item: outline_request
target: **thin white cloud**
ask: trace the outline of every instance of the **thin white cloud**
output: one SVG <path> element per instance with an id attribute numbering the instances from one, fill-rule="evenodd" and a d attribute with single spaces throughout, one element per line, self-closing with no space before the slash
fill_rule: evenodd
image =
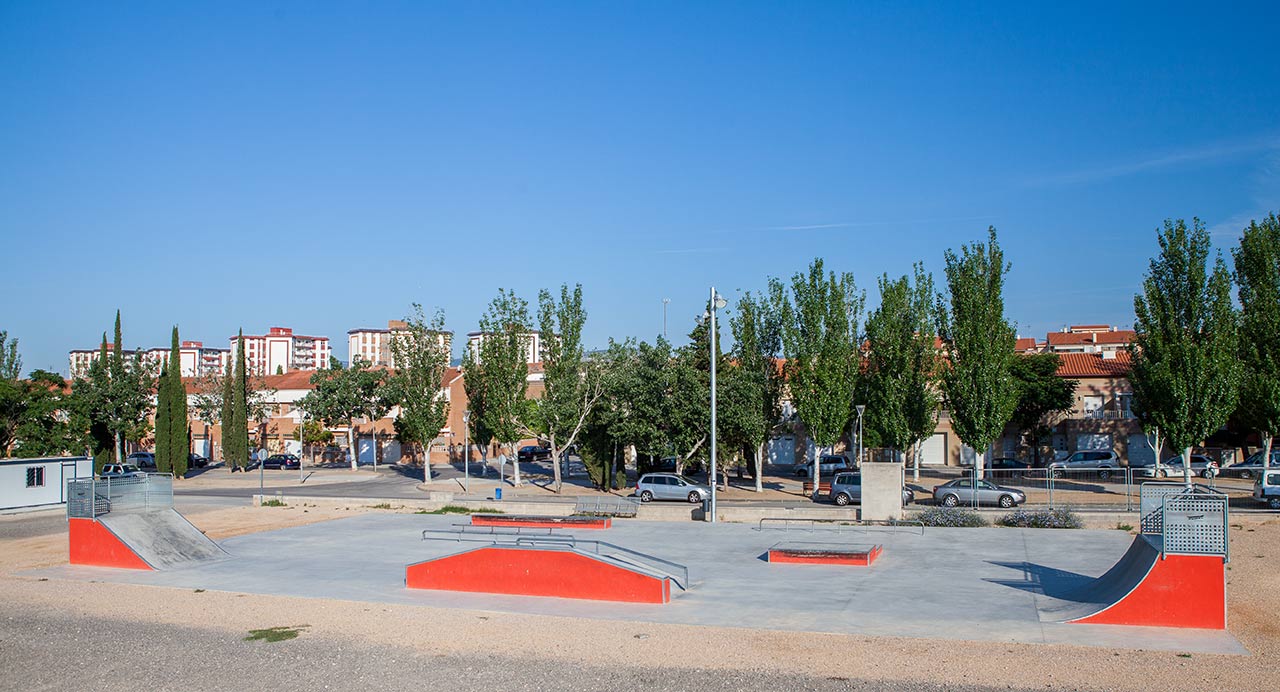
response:
<path id="1" fill-rule="evenodd" d="M 849 222 L 828 223 L 804 225 L 788 225 L 764 227 L 757 230 L 768 231 L 797 231 L 887 226 L 932 224 L 992 219 L 996 215 L 988 214 L 972 216 L 940 217 L 936 218 Z"/>
<path id="2" fill-rule="evenodd" d="M 1244 229 L 1250 222 L 1259 220 L 1271 213 L 1280 212 L 1280 147 L 1268 153 L 1254 172 L 1250 181 L 1251 195 L 1253 204 L 1252 209 L 1234 214 L 1226 218 L 1208 225 L 1207 229 L 1211 236 L 1236 239 L 1240 238 Z"/>
<path id="3" fill-rule="evenodd" d="M 1240 141 L 1222 142 L 1152 155 L 1136 160 L 1042 176 L 1029 179 L 1024 184 L 1034 187 L 1048 187 L 1099 182 L 1156 170 L 1230 160 L 1280 148 L 1280 137 L 1271 134 Z"/>

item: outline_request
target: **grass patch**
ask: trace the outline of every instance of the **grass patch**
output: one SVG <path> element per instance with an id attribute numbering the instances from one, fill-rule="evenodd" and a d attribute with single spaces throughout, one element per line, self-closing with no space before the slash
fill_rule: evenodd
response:
<path id="1" fill-rule="evenodd" d="M 1119 530 L 1129 532 L 1135 528 L 1131 525 L 1126 523 L 1118 523 L 1115 529 Z"/>
<path id="2" fill-rule="evenodd" d="M 455 514 L 465 514 L 467 515 L 475 513 L 486 514 L 505 514 L 502 510 L 490 508 L 484 508 L 472 509 L 467 507 L 455 505 L 446 505 L 435 510 L 418 510 L 416 514 L 442 515 Z"/>
<path id="3" fill-rule="evenodd" d="M 381 509 L 388 510 L 392 509 L 392 505 L 389 503 L 381 503 L 374 505 L 368 506 L 368 508 L 375 509 Z"/>
<path id="4" fill-rule="evenodd" d="M 284 626 L 261 629 L 249 630 L 249 636 L 244 638 L 244 641 L 254 641 L 277 642 L 297 638 L 302 630 L 310 625 L 298 625 L 300 626 L 286 627 Z"/>
<path id="5" fill-rule="evenodd" d="M 263 500 L 260 505 L 264 507 L 284 507 L 288 505 L 285 502 L 279 499 L 273 499 Z"/>

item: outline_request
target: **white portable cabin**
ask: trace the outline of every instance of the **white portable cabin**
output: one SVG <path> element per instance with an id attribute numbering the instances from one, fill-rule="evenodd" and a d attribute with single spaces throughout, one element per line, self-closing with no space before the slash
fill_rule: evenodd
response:
<path id="1" fill-rule="evenodd" d="M 26 459 L 0 459 L 0 510 L 63 504 L 67 499 L 67 482 L 79 478 L 90 478 L 93 474 L 93 459 L 86 457 L 46 457 Z"/>

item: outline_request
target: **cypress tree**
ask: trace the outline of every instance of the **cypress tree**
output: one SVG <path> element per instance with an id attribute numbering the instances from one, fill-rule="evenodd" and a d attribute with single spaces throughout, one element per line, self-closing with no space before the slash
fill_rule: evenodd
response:
<path id="1" fill-rule="evenodd" d="M 172 331 L 171 350 L 168 375 L 169 423 L 168 441 L 171 469 L 175 476 L 181 478 L 187 473 L 190 449 L 186 391 L 182 380 L 180 346 L 178 329 L 175 325 Z"/>
<path id="2" fill-rule="evenodd" d="M 171 455 L 171 448 L 169 442 L 171 409 L 170 400 L 168 369 L 170 364 L 166 364 L 162 366 L 156 387 L 157 399 L 155 418 L 155 450 L 154 455 L 157 473 L 170 473 L 172 468 Z"/>
<path id="3" fill-rule="evenodd" d="M 234 455 L 232 462 L 244 468 L 248 463 L 247 416 L 247 383 L 243 336 L 242 329 L 238 335 L 237 344 L 235 375 L 232 394 L 232 432 L 234 443 Z"/>
<path id="4" fill-rule="evenodd" d="M 234 448 L 233 436 L 228 436 L 233 420 L 233 407 L 234 363 L 229 361 L 223 376 L 222 397 L 219 418 L 221 434 L 222 459 L 229 469 L 233 466 L 231 453 Z"/>

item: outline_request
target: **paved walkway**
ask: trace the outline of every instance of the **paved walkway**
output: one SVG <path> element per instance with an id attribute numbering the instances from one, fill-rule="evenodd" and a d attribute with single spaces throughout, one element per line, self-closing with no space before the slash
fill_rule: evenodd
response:
<path id="1" fill-rule="evenodd" d="M 759 530 L 749 525 L 618 521 L 608 531 L 563 531 L 582 540 L 603 540 L 689 566 L 692 589 L 682 593 L 673 588 L 673 601 L 665 605 L 632 605 L 563 599 L 405 590 L 404 566 L 429 557 L 457 552 L 475 545 L 420 538 L 422 528 L 447 529 L 466 517 L 368 514 L 346 519 L 237 537 L 221 543 L 236 559 L 193 568 L 151 573 L 71 566 L 41 570 L 41 576 L 231 591 L 604 619 L 961 640 L 1008 641 L 1212 653 L 1246 653 L 1231 634 L 1205 631 L 1064 624 L 1042 620 L 1042 609 L 1054 600 L 1045 595 L 1104 573 L 1125 551 L 1133 538 L 1124 532 L 1003 529 L 928 529 L 922 534 L 881 530 L 847 532 Z M 778 564 L 764 562 L 764 554 L 775 542 L 807 540 L 884 546 L 884 554 L 872 567 Z"/>

